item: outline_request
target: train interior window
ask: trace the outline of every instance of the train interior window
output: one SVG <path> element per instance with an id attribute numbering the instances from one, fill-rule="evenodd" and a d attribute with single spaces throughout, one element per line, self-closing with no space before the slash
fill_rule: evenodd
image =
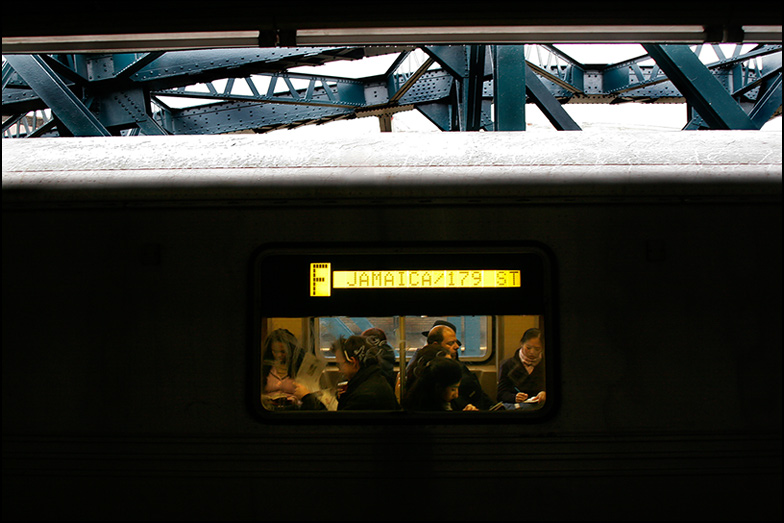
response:
<path id="1" fill-rule="evenodd" d="M 450 316 L 348 317 L 264 318 L 261 338 L 265 340 L 261 348 L 261 404 L 269 412 L 303 411 L 302 390 L 317 397 L 327 411 L 338 410 L 338 399 L 346 376 L 336 359 L 335 344 L 352 336 L 375 337 L 387 351 L 387 368 L 390 386 L 399 404 L 405 406 L 403 399 L 411 385 L 401 382 L 400 369 L 413 364 L 418 352 L 428 344 L 426 335 L 435 324 L 454 325 L 459 346 L 456 359 L 467 367 L 480 391 L 473 394 L 479 410 L 530 412 L 540 409 L 546 401 L 546 370 L 543 344 L 521 342 L 523 333 L 536 331 L 540 343 L 544 339 L 544 319 L 538 315 L 510 315 L 506 316 Z M 511 362 L 521 358 L 522 346 L 535 345 L 534 350 L 543 349 L 533 357 L 529 381 L 541 373 L 541 380 L 529 387 L 525 398 L 516 396 L 521 391 L 513 390 L 514 396 L 503 396 L 505 382 L 511 380 L 513 386 L 524 389 L 525 380 L 505 371 Z M 384 358 L 383 350 L 376 358 L 380 361 Z M 404 347 L 404 357 L 401 364 L 400 351 Z"/>
<path id="2" fill-rule="evenodd" d="M 395 358 L 399 360 L 401 348 L 405 347 L 405 359 L 409 361 L 426 340 L 426 334 L 437 320 L 447 321 L 456 326 L 456 336 L 461 342 L 458 351 L 460 361 L 481 362 L 491 357 L 491 348 L 488 333 L 492 332 L 492 318 L 488 316 L 466 316 L 432 317 L 427 316 L 357 317 L 337 316 L 313 319 L 312 329 L 316 329 L 317 345 L 327 360 L 334 360 L 334 354 L 331 350 L 332 344 L 341 337 L 345 338 L 352 335 L 375 334 L 382 335 L 394 352 Z"/>
<path id="3" fill-rule="evenodd" d="M 393 250 L 289 249 L 262 251 L 254 261 L 254 332 L 251 349 L 255 368 L 251 396 L 261 417 L 319 418 L 337 413 L 337 418 L 372 413 L 383 416 L 455 416 L 456 412 L 478 412 L 487 418 L 508 416 L 510 411 L 535 420 L 552 411 L 553 387 L 557 382 L 552 363 L 557 354 L 556 331 L 553 322 L 549 256 L 539 248 L 466 249 L 430 249 L 423 251 L 405 249 Z"/>

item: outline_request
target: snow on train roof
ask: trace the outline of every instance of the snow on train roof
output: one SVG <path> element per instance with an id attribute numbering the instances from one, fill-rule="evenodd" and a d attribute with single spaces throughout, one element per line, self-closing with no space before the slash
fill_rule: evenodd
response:
<path id="1" fill-rule="evenodd" d="M 752 185 L 781 194 L 781 132 L 725 131 L 682 132 L 674 133 L 619 132 L 487 133 L 384 133 L 361 138 L 312 137 L 295 140 L 259 135 L 86 138 L 44 138 L 25 140 L 4 140 L 2 159 L 4 200 L 11 189 L 92 191 L 98 189 L 131 192 L 135 190 L 207 191 L 227 197 L 238 191 L 247 196 L 283 197 L 372 196 L 382 188 L 387 196 L 419 196 L 427 194 L 506 196 L 517 189 L 552 191 L 570 187 L 615 192 L 635 186 L 724 185 Z"/>

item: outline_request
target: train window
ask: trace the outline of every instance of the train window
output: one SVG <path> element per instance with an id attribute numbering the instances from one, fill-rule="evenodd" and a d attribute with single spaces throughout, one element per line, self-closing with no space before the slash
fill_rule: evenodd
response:
<path id="1" fill-rule="evenodd" d="M 370 417 L 387 417 L 391 419 L 503 419 L 539 419 L 553 410 L 556 379 L 556 331 L 553 321 L 549 255 L 541 246 L 509 248 L 373 249 L 272 248 L 260 251 L 254 260 L 253 338 L 251 348 L 254 364 L 251 400 L 262 418 L 271 420 Z M 456 417 L 456 411 L 473 414 Z"/>
<path id="2" fill-rule="evenodd" d="M 396 359 L 400 359 L 400 350 L 405 349 L 405 359 L 410 360 L 419 348 L 426 344 L 427 334 L 436 321 L 446 321 L 456 326 L 456 336 L 460 340 L 459 359 L 468 362 L 478 362 L 487 361 L 491 355 L 491 346 L 488 339 L 488 333 L 492 332 L 491 316 L 469 316 L 431 317 L 427 316 L 357 317 L 336 316 L 314 319 L 313 329 L 317 329 L 317 346 L 328 361 L 334 360 L 334 354 L 331 349 L 333 343 L 341 337 L 376 333 L 381 335 L 393 349 Z"/>

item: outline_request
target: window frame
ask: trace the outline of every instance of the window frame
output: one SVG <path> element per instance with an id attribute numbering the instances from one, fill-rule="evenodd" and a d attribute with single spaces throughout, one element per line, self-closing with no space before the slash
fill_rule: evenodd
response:
<path id="1" fill-rule="evenodd" d="M 433 423 L 521 423 L 540 422 L 555 415 L 560 406 L 560 390 L 558 378 L 558 329 L 555 311 L 555 291 L 554 258 L 550 250 L 542 244 L 530 242 L 523 244 L 496 246 L 445 245 L 423 247 L 406 245 L 396 246 L 357 246 L 289 245 L 281 244 L 261 246 L 253 255 L 251 266 L 251 278 L 252 294 L 250 312 L 251 318 L 249 399 L 251 410 L 256 418 L 266 423 L 285 424 L 294 423 L 394 423 L 418 422 Z M 269 304 L 275 294 L 269 286 L 270 274 L 263 275 L 265 261 L 281 256 L 305 256 L 314 260 L 333 255 L 348 255 L 373 260 L 387 255 L 391 251 L 399 255 L 416 256 L 456 254 L 480 256 L 490 263 L 499 258 L 515 259 L 520 256 L 529 262 L 535 258 L 541 265 L 541 280 L 537 286 L 541 293 L 535 300 L 542 307 L 535 313 L 545 319 L 547 360 L 546 367 L 548 400 L 542 408 L 527 412 L 512 411 L 446 412 L 376 411 L 273 411 L 265 409 L 261 403 L 261 349 L 264 335 L 262 323 L 276 315 L 264 316 L 265 305 Z M 487 335 L 493 346 L 486 362 L 494 359 L 496 337 L 495 320 L 491 319 L 492 331 Z M 504 314 L 484 314 L 491 317 L 515 315 L 515 311 L 504 311 Z M 413 316 L 406 311 L 398 316 Z M 371 314 L 367 317 L 375 317 L 381 315 Z M 496 370 L 501 362 L 496 361 Z"/>

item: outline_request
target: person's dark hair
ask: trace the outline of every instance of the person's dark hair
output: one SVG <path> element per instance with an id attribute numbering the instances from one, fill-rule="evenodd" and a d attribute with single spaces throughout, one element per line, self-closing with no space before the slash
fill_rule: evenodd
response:
<path id="1" fill-rule="evenodd" d="M 386 341 L 387 339 L 385 332 L 379 328 L 373 327 L 367 329 L 361 333 L 361 336 L 366 337 L 374 337 L 381 341 Z"/>
<path id="2" fill-rule="evenodd" d="M 406 387 L 409 391 L 414 383 L 422 374 L 425 368 L 430 361 L 437 357 L 448 357 L 447 352 L 436 343 L 431 343 L 422 348 L 417 351 L 415 358 L 408 367 L 406 374 Z"/>
<path id="3" fill-rule="evenodd" d="M 444 393 L 447 387 L 459 384 L 462 376 L 462 370 L 458 362 L 444 355 L 439 355 L 434 353 L 429 360 L 423 360 L 420 365 L 419 372 L 412 386 L 404 396 L 403 401 L 404 408 L 417 411 L 440 411 L 445 410 Z"/>
<path id="4" fill-rule="evenodd" d="M 373 327 L 362 332 L 361 336 L 364 336 L 371 345 L 375 346 L 379 349 L 377 357 L 378 363 L 381 368 L 381 372 L 385 377 L 392 388 L 395 389 L 397 375 L 394 368 L 396 359 L 395 352 L 391 345 L 387 341 L 386 333 L 380 328 Z"/>
<path id="5" fill-rule="evenodd" d="M 364 336 L 353 335 L 347 338 L 341 337 L 333 343 L 331 349 L 333 353 L 337 353 L 337 351 L 341 351 L 347 359 L 357 359 L 363 368 L 372 365 L 379 364 L 378 360 L 381 350 L 379 346 L 371 342 L 369 338 Z"/>
<path id="6" fill-rule="evenodd" d="M 544 337 L 542 331 L 537 328 L 530 328 L 525 331 L 520 341 L 521 345 L 531 339 L 540 339 L 544 342 Z"/>
<path id="7" fill-rule="evenodd" d="M 262 376 L 265 380 L 272 367 L 274 361 L 274 357 L 272 353 L 272 344 L 275 342 L 282 342 L 286 348 L 287 365 L 289 376 L 295 376 L 304 357 L 304 350 L 301 348 L 297 339 L 289 330 L 280 328 L 273 331 L 268 335 L 263 344 L 262 369 Z"/>

